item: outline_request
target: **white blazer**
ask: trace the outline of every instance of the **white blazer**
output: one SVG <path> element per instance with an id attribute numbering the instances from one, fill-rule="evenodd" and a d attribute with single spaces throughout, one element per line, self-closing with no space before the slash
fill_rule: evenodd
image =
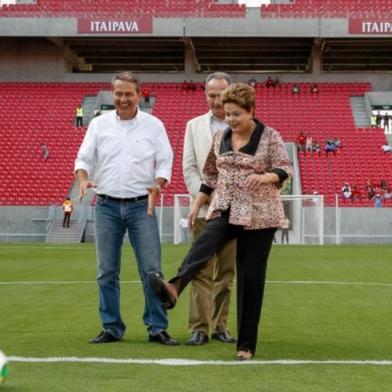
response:
<path id="1" fill-rule="evenodd" d="M 193 200 L 198 194 L 203 178 L 203 170 L 205 162 L 212 145 L 212 136 L 210 126 L 211 117 L 209 112 L 205 114 L 194 118 L 187 122 L 184 140 L 183 155 L 182 165 L 184 178 L 187 189 Z M 200 209 L 199 217 L 205 217 L 209 206 L 205 206 Z"/>

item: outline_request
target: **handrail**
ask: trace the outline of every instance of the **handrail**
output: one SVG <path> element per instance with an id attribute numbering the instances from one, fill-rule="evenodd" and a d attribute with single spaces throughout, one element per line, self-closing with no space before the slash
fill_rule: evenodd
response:
<path id="1" fill-rule="evenodd" d="M 55 221 L 57 210 L 57 206 L 54 204 L 53 204 L 49 207 L 48 216 L 46 220 L 46 230 L 47 234 L 49 234 L 53 227 Z"/>

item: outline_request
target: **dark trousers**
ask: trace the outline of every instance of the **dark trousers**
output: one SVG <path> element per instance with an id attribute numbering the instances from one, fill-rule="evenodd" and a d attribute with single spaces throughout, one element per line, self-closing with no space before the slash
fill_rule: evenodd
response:
<path id="1" fill-rule="evenodd" d="M 70 220 L 71 212 L 64 212 L 63 225 L 64 228 L 66 224 L 68 228 L 70 224 Z"/>
<path id="2" fill-rule="evenodd" d="M 276 228 L 249 230 L 244 230 L 242 226 L 228 224 L 229 212 L 224 212 L 222 216 L 208 222 L 204 231 L 192 246 L 179 269 L 178 273 L 171 281 L 177 284 L 180 293 L 204 265 L 229 241 L 235 238 L 237 239 L 236 265 L 237 271 L 237 325 L 238 333 L 237 350 L 250 350 L 254 353 L 256 349 L 258 326 L 260 320 L 268 258 Z"/>
<path id="3" fill-rule="evenodd" d="M 284 242 L 285 237 L 288 245 L 289 242 L 289 233 L 288 229 L 286 229 L 282 228 L 281 231 L 281 241 L 282 245 Z"/>
<path id="4" fill-rule="evenodd" d="M 83 127 L 83 117 L 79 116 L 77 116 L 76 119 L 76 127 Z"/>

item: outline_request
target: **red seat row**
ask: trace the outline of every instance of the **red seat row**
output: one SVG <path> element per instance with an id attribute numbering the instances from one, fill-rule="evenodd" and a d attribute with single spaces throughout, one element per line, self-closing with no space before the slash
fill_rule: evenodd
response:
<path id="1" fill-rule="evenodd" d="M 96 16 L 119 17 L 127 17 L 131 16 L 136 17 L 148 16 L 161 17 L 244 17 L 246 14 L 246 6 L 238 4 L 221 4 L 213 0 L 199 0 L 196 2 L 185 0 L 172 0 L 168 1 L 154 0 L 55 0 L 37 0 L 35 4 L 6 4 L 0 7 L 0 16 L 5 17 L 62 17 L 66 16 L 79 17 L 92 17 Z"/>
<path id="2" fill-rule="evenodd" d="M 79 146 L 86 129 L 75 129 L 74 124 L 75 109 L 85 95 L 93 95 L 102 90 L 110 90 L 110 83 L 0 83 L 0 135 L 3 147 L 0 151 L 0 205 L 43 205 L 62 202 L 73 182 L 73 163 Z M 336 156 L 316 153 L 299 153 L 299 161 L 303 193 L 324 193 L 327 205 L 332 205 L 344 182 L 349 181 L 362 189 L 369 177 L 375 183 L 384 178 L 392 185 L 392 173 L 389 169 L 392 165 L 392 154 L 383 154 L 380 146 L 386 142 L 382 130 L 355 128 L 350 105 L 350 96 L 363 94 L 372 89 L 369 83 L 319 83 L 319 94 L 310 96 L 304 92 L 310 89 L 310 83 L 300 83 L 301 91 L 296 97 L 291 94 L 291 84 L 282 83 L 280 88 L 266 90 L 263 85 L 256 86 L 257 97 L 256 116 L 268 125 L 277 129 L 286 141 L 295 141 L 300 130 L 312 135 L 314 141 L 318 141 L 323 149 L 325 139 L 338 136 L 342 143 L 342 148 Z M 195 92 L 181 90 L 181 83 L 144 83 L 143 87 L 148 88 L 156 98 L 153 111 L 165 124 L 175 157 L 171 184 L 165 190 L 165 205 L 172 205 L 175 193 L 186 193 L 181 167 L 184 132 L 187 120 L 207 111 L 204 94 L 201 88 Z M 40 147 L 40 143 L 47 143 L 51 156 L 45 161 Z M 16 110 L 19 106 L 29 110 Z M 361 200 L 353 205 L 363 205 Z"/>
<path id="3" fill-rule="evenodd" d="M 274 18 L 347 18 L 360 17 L 387 18 L 392 16 L 392 0 L 342 0 L 338 1 L 334 0 L 296 0 L 286 4 L 265 4 L 261 5 L 261 17 Z"/>

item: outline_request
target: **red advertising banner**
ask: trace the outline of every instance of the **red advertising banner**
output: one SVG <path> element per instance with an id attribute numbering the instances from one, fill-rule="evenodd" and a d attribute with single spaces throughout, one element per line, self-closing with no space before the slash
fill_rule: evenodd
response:
<path id="1" fill-rule="evenodd" d="M 392 34 L 392 20 L 370 19 L 349 19 L 349 34 L 370 34 L 374 35 L 381 34 L 385 35 Z"/>
<path id="2" fill-rule="evenodd" d="M 129 34 L 148 33 L 152 33 L 152 18 L 142 17 L 144 18 L 126 19 L 78 19 L 78 33 L 101 34 Z"/>

